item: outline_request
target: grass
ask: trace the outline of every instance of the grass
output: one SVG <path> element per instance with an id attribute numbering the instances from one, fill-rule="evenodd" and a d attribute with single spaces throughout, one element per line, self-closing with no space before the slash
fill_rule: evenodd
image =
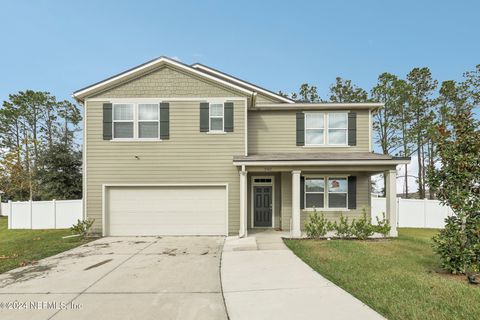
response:
<path id="1" fill-rule="evenodd" d="M 464 276 L 454 276 L 439 272 L 439 261 L 432 249 L 431 237 L 438 232 L 437 230 L 404 228 L 399 230 L 399 238 L 390 240 L 366 241 L 336 240 L 329 241 L 303 240 L 285 240 L 287 246 L 298 256 L 320 274 L 341 287 L 389 319 L 478 319 L 480 314 L 480 287 L 468 284 Z"/>
<path id="2" fill-rule="evenodd" d="M 85 243 L 89 241 L 77 237 L 62 239 L 63 236 L 70 235 L 73 233 L 68 229 L 44 230 L 8 230 L 6 217 L 0 217 L 0 273 L 22 266 L 33 264 L 39 260 L 73 248 Z"/>

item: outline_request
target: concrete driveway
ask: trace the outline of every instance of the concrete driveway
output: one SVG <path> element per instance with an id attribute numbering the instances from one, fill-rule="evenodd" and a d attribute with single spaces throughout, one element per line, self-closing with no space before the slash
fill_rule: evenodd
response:
<path id="1" fill-rule="evenodd" d="M 0 275 L 0 319 L 128 319 L 227 319 L 221 288 L 219 268 L 224 237 L 123 237 L 121 238 L 104 238 L 44 260 L 33 266 L 16 269 Z"/>

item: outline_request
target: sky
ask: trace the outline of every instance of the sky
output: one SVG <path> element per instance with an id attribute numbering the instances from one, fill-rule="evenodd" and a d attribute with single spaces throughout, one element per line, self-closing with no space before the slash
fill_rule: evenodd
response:
<path id="1" fill-rule="evenodd" d="M 437 80 L 461 80 L 462 73 L 473 69 L 480 61 L 480 25 L 478 21 L 480 1 L 413 1 L 409 0 L 395 1 L 280 1 L 97 1 L 0 0 L 0 101 L 7 100 L 8 94 L 27 89 L 49 91 L 60 99 L 70 99 L 73 91 L 159 56 L 170 56 L 188 64 L 200 62 L 274 91 L 294 92 L 306 82 L 317 86 L 321 97 L 326 99 L 329 87 L 338 75 L 351 81 L 368 91 L 375 84 L 379 74 L 387 71 L 403 77 L 414 67 L 429 67 Z"/>

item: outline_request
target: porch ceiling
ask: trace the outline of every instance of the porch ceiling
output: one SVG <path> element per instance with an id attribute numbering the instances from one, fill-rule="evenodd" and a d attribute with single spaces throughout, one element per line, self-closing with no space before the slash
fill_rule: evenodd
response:
<path id="1" fill-rule="evenodd" d="M 393 157 L 389 155 L 367 152 L 320 152 L 316 153 L 286 153 L 264 154 L 244 156 L 235 156 L 232 163 L 237 166 L 260 167 L 275 167 L 276 170 L 281 168 L 294 169 L 308 168 L 312 169 L 335 170 L 340 169 L 352 171 L 354 169 L 360 171 L 379 171 L 388 170 L 394 168 L 400 164 L 407 164 L 411 161 L 409 157 Z"/>

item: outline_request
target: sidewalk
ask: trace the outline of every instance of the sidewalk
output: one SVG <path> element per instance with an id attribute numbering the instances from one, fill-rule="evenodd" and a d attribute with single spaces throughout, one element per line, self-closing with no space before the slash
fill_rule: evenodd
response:
<path id="1" fill-rule="evenodd" d="M 342 319 L 371 320 L 384 318 L 345 291 L 321 276 L 293 254 L 283 243 L 281 237 L 289 234 L 270 230 L 260 232 L 250 233 L 248 238 L 228 237 L 224 246 L 221 269 L 223 291 L 228 314 L 232 320 L 246 319 Z"/>

